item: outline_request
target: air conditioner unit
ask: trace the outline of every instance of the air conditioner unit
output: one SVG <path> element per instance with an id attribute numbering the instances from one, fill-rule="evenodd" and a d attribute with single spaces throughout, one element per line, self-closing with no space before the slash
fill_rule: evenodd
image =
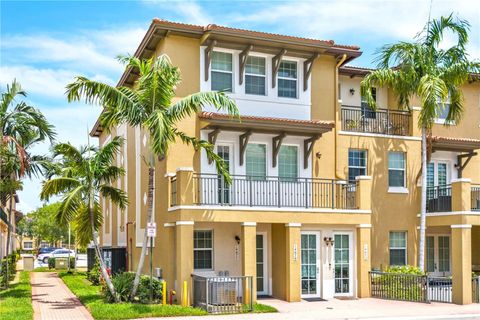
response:
<path id="1" fill-rule="evenodd" d="M 214 278 L 209 280 L 208 284 L 209 300 L 210 304 L 215 305 L 235 305 L 237 301 L 238 292 L 237 291 L 237 280 L 230 278 Z"/>

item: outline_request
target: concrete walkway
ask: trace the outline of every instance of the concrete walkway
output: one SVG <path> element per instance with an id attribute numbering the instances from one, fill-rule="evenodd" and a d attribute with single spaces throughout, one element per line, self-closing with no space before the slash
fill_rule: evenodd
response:
<path id="1" fill-rule="evenodd" d="M 48 272 L 31 272 L 32 297 L 32 301 L 34 312 L 34 320 L 63 320 L 67 319 L 72 320 L 93 320 L 91 315 L 78 299 L 66 286 L 56 273 Z"/>
<path id="2" fill-rule="evenodd" d="M 224 316 L 210 316 L 198 318 L 192 317 L 186 317 L 176 318 L 176 320 L 218 320 L 223 319 L 236 320 L 240 319 L 245 320 L 254 320 L 258 319 L 269 320 L 273 319 L 278 320 L 293 320 L 300 319 L 305 320 L 328 319 L 429 319 L 480 319 L 480 304 L 474 304 L 463 306 L 450 304 L 434 303 L 430 304 L 372 299 L 344 300 L 333 299 L 328 301 L 289 303 L 274 299 L 263 299 L 258 302 L 273 306 L 279 310 L 279 313 L 273 314 L 244 314 Z"/>

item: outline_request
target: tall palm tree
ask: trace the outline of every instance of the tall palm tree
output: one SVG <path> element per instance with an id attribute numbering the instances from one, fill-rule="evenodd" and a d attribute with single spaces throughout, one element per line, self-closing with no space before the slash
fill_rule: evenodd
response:
<path id="1" fill-rule="evenodd" d="M 189 136 L 177 128 L 177 124 L 184 119 L 194 115 L 205 106 L 212 106 L 219 110 L 224 110 L 233 116 L 238 117 L 238 111 L 235 103 L 222 92 L 205 92 L 195 93 L 174 102 L 176 88 L 181 80 L 179 68 L 173 66 L 167 55 L 161 55 L 156 58 L 142 60 L 135 57 L 119 57 L 121 61 L 125 63 L 127 68 L 139 69 L 139 76 L 133 88 L 121 86 L 117 88 L 82 77 L 77 77 L 75 81 L 67 86 L 68 101 L 78 101 L 83 97 L 87 103 L 98 103 L 104 107 L 103 112 L 100 117 L 100 122 L 104 127 L 109 128 L 125 123 L 133 127 L 138 127 L 149 133 L 149 146 L 150 152 L 148 166 L 149 166 L 147 214 L 147 221 L 152 223 L 155 159 L 167 155 L 170 146 L 178 138 L 184 143 L 191 145 L 197 150 L 201 148 L 206 150 L 208 156 L 215 161 L 218 172 L 225 176 L 227 182 L 231 182 L 227 169 L 221 158 L 215 153 L 212 145 L 206 141 Z M 147 227 L 145 229 L 142 249 L 131 294 L 132 299 L 138 287 L 147 249 Z"/>
<path id="2" fill-rule="evenodd" d="M 121 190 L 111 185 L 124 175 L 124 169 L 117 167 L 112 164 L 123 142 L 120 137 L 116 137 L 100 149 L 89 146 L 78 149 L 68 143 L 57 144 L 53 150 L 53 161 L 58 160 L 61 169 L 48 180 L 44 182 L 40 196 L 42 200 L 48 200 L 53 196 L 62 195 L 61 204 L 55 217 L 57 222 L 64 225 L 73 222 L 74 230 L 77 243 L 81 246 L 86 246 L 93 241 L 97 257 L 100 264 L 101 272 L 107 286 L 113 297 L 118 301 L 117 296 L 109 275 L 98 244 L 98 230 L 103 220 L 102 209 L 100 205 L 100 197 L 108 199 L 122 210 L 126 208 L 128 200 L 126 194 Z"/>
<path id="3" fill-rule="evenodd" d="M 396 97 L 400 108 L 410 109 L 410 102 L 413 97 L 418 97 L 421 104 L 421 110 L 418 124 L 422 131 L 421 210 L 418 265 L 423 272 L 424 268 L 427 190 L 427 137 L 431 130 L 436 118 L 449 106 L 448 113 L 445 124 L 457 123 L 461 119 L 464 108 L 464 100 L 461 88 L 470 78 L 471 72 L 480 72 L 480 64 L 474 61 L 470 61 L 465 48 L 468 41 L 469 22 L 450 16 L 435 20 L 429 21 L 423 30 L 418 34 L 413 42 L 401 42 L 382 47 L 377 54 L 378 69 L 367 75 L 361 83 L 361 92 L 371 107 L 376 109 L 376 103 L 373 98 L 371 88 L 375 86 L 391 88 Z M 457 43 L 448 49 L 441 49 L 439 45 L 448 31 L 459 38 Z"/>
<path id="4" fill-rule="evenodd" d="M 14 202 L 14 195 L 15 191 L 20 189 L 21 185 L 18 181 L 26 176 L 30 177 L 33 175 L 38 176 L 41 172 L 42 164 L 45 159 L 39 156 L 33 156 L 29 150 L 36 144 L 48 140 L 53 141 L 55 134 L 54 130 L 40 111 L 23 101 L 18 101 L 19 98 L 26 98 L 26 92 L 22 90 L 19 83 L 14 80 L 11 85 L 7 85 L 6 91 L 2 93 L 0 101 L 0 177 L 1 181 L 0 190 L 0 197 L 3 205 L 6 205 L 7 198 L 9 202 L 9 221 L 12 221 Z M 11 234 L 11 228 L 8 224 L 7 239 L 7 256 L 10 250 Z"/>

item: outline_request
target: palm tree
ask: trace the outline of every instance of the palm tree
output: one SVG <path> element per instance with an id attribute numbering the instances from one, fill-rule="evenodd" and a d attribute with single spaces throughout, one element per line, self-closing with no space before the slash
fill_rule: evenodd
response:
<path id="1" fill-rule="evenodd" d="M 9 221 L 11 221 L 13 213 L 14 192 L 22 188 L 19 180 L 26 176 L 30 177 L 33 175 L 37 176 L 42 173 L 42 166 L 45 162 L 45 158 L 40 156 L 33 156 L 29 150 L 36 144 L 48 140 L 53 141 L 55 134 L 53 128 L 39 110 L 29 105 L 23 101 L 17 101 L 18 98 L 26 98 L 26 93 L 22 89 L 19 83 L 14 80 L 11 85 L 7 85 L 6 91 L 1 95 L 0 106 L 0 176 L 1 180 L 0 193 L 0 197 L 4 206 L 7 200 L 9 201 Z M 7 239 L 7 256 L 9 252 L 11 237 L 11 228 L 8 224 Z"/>
<path id="2" fill-rule="evenodd" d="M 98 230 L 103 220 L 102 209 L 99 202 L 101 197 L 109 199 L 122 210 L 126 208 L 128 200 L 124 191 L 113 187 L 112 183 L 118 180 L 124 173 L 124 169 L 111 165 L 123 142 L 121 137 L 117 137 L 100 149 L 89 146 L 78 149 L 68 143 L 57 144 L 53 150 L 53 161 L 58 160 L 61 170 L 44 182 L 40 196 L 42 200 L 48 200 L 53 196 L 62 195 L 61 204 L 55 216 L 56 221 L 60 224 L 66 225 L 73 221 L 76 242 L 81 246 L 85 247 L 93 240 L 96 254 L 100 264 L 101 272 L 107 286 L 113 297 L 118 301 L 115 289 L 107 272 L 105 263 L 101 254 L 98 242 Z"/>
<path id="3" fill-rule="evenodd" d="M 142 60 L 135 57 L 119 57 L 121 61 L 125 63 L 127 68 L 139 69 L 139 76 L 133 88 L 121 86 L 117 88 L 82 77 L 77 77 L 75 81 L 67 86 L 68 101 L 78 101 L 83 97 L 87 103 L 98 103 L 105 108 L 100 117 L 100 122 L 104 127 L 109 128 L 125 123 L 133 127 L 139 127 L 149 133 L 149 142 L 150 152 L 148 166 L 149 165 L 147 221 L 152 223 L 155 162 L 156 158 L 161 158 L 167 154 L 170 146 L 178 138 L 184 143 L 191 145 L 197 150 L 201 148 L 206 150 L 208 156 L 215 161 L 218 172 L 225 176 L 227 183 L 231 180 L 226 167 L 221 158 L 215 153 L 212 145 L 206 141 L 189 136 L 177 128 L 177 124 L 184 119 L 194 115 L 205 106 L 212 106 L 219 110 L 224 110 L 233 116 L 238 117 L 238 111 L 235 103 L 222 92 L 205 92 L 195 93 L 174 102 L 175 90 L 180 83 L 180 72 L 178 68 L 173 66 L 167 55 L 161 55 L 156 58 Z M 142 249 L 131 294 L 132 299 L 135 295 L 138 287 L 147 249 L 147 227 L 145 229 Z"/>
<path id="4" fill-rule="evenodd" d="M 471 73 L 480 71 L 480 64 L 469 60 L 465 47 L 468 41 L 469 22 L 461 20 L 450 15 L 437 20 L 429 21 L 423 30 L 418 34 L 413 42 L 401 42 L 382 47 L 377 54 L 378 69 L 367 75 L 361 83 L 361 92 L 371 107 L 376 109 L 376 103 L 372 96 L 371 88 L 375 86 L 391 88 L 397 99 L 399 107 L 405 109 L 410 109 L 410 102 L 413 97 L 418 97 L 421 103 L 421 109 L 418 124 L 422 131 L 422 165 L 421 174 L 422 180 L 420 229 L 418 266 L 423 272 L 424 263 L 427 191 L 427 138 L 436 119 L 449 105 L 448 113 L 445 124 L 457 123 L 461 119 L 464 108 L 463 104 L 464 100 L 461 88 L 470 78 Z M 447 49 L 441 49 L 439 45 L 448 30 L 458 37 L 457 44 Z"/>

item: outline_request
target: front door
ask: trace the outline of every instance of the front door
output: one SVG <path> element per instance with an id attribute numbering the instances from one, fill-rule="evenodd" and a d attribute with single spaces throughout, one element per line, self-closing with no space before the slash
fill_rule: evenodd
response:
<path id="1" fill-rule="evenodd" d="M 347 232 L 343 233 L 334 233 L 334 263 L 335 293 L 336 296 L 349 296 L 353 295 L 353 251 L 352 242 L 353 234 Z"/>
<path id="2" fill-rule="evenodd" d="M 307 298 L 320 297 L 320 232 L 302 232 L 301 237 L 301 294 L 303 298 Z"/>
<path id="3" fill-rule="evenodd" d="M 426 238 L 426 268 L 428 273 L 434 276 L 451 276 L 450 261 L 450 235 L 428 235 Z"/>
<path id="4" fill-rule="evenodd" d="M 267 263 L 267 252 L 266 233 L 260 233 L 256 235 L 256 264 L 257 262 L 256 270 L 256 274 L 257 295 L 268 295 L 268 286 Z"/>

